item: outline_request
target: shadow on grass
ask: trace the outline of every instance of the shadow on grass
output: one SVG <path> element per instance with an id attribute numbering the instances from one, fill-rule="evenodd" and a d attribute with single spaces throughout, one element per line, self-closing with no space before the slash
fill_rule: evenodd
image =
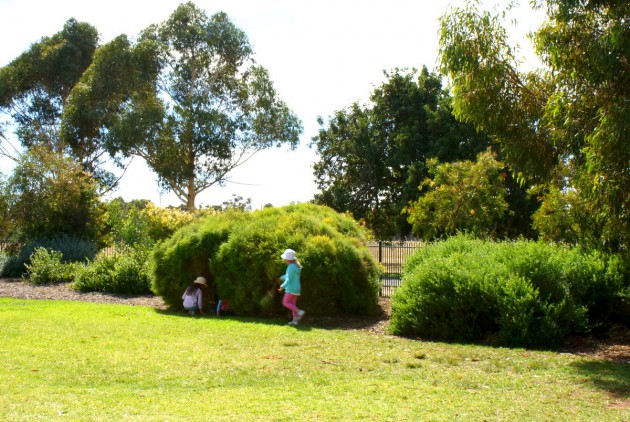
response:
<path id="1" fill-rule="evenodd" d="M 625 398 L 630 398 L 630 364 L 625 363 L 601 360 L 603 361 L 584 361 L 572 363 L 571 365 L 578 375 L 585 377 L 592 385 L 599 389 L 606 391 L 615 396 Z"/>
<path id="2" fill-rule="evenodd" d="M 306 323 L 302 323 L 299 325 L 289 325 L 287 320 L 276 318 L 262 318 L 233 316 L 199 315 L 190 315 L 189 313 L 182 311 L 155 309 L 156 313 L 164 315 L 189 319 L 196 319 L 237 322 L 242 324 L 263 325 L 270 325 L 283 326 L 300 331 L 309 331 L 315 328 Z"/>

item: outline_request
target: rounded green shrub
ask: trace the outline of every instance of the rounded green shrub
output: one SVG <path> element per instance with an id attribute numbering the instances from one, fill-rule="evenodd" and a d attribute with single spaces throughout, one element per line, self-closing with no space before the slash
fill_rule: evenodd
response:
<path id="1" fill-rule="evenodd" d="M 116 294 L 138 295 L 151 293 L 150 279 L 151 275 L 149 254 L 146 250 L 129 248 L 111 256 L 100 253 L 92 262 L 85 265 L 78 273 L 73 288 L 80 291 L 92 291 Z"/>
<path id="2" fill-rule="evenodd" d="M 163 298 L 166 304 L 175 308 L 181 307 L 182 303 L 181 296 L 188 285 L 199 276 L 205 277 L 208 282 L 209 290 L 203 297 L 206 302 L 210 299 L 216 299 L 214 278 L 210 272 L 209 265 L 222 243 L 226 241 L 232 228 L 246 224 L 251 217 L 249 213 L 235 210 L 230 210 L 223 213 L 209 216 L 202 220 L 191 224 L 180 229 L 172 236 L 154 247 L 152 257 L 153 266 L 152 279 L 152 291 Z"/>
<path id="3" fill-rule="evenodd" d="M 279 283 L 278 279 L 285 271 L 286 267 L 279 255 L 287 248 L 295 249 L 303 269 L 301 279 L 303 289 L 299 305 L 313 315 L 332 315 L 340 313 L 368 314 L 375 310 L 378 294 L 378 267 L 364 245 L 364 233 L 354 220 L 325 207 L 308 204 L 300 204 L 277 208 L 268 208 L 250 213 L 229 213 L 209 217 L 204 221 L 180 230 L 169 240 L 159 245 L 155 252 L 154 290 L 171 306 L 180 307 L 182 290 L 199 274 L 211 281 L 210 288 L 220 298 L 229 299 L 235 312 L 240 315 L 270 315 L 285 311 L 281 305 L 280 294 L 276 293 Z"/>
<path id="4" fill-rule="evenodd" d="M 628 283 L 627 270 L 616 257 L 583 251 L 579 249 L 528 241 L 506 242 L 487 242 L 459 234 L 443 242 L 437 242 L 417 251 L 407 262 L 403 270 L 403 283 L 392 298 L 392 315 L 390 330 L 396 334 L 417 336 L 440 340 L 463 341 L 478 341 L 489 335 L 496 335 L 503 344 L 520 346 L 545 347 L 553 346 L 572 333 L 586 333 L 610 322 L 611 308 L 622 301 L 622 293 Z"/>
<path id="5" fill-rule="evenodd" d="M 26 271 L 25 280 L 33 284 L 64 283 L 73 282 L 80 264 L 75 262 L 69 263 L 64 263 L 62 253 L 54 250 L 50 251 L 42 247 L 38 247 L 30 258 L 30 263 L 25 264 Z"/>

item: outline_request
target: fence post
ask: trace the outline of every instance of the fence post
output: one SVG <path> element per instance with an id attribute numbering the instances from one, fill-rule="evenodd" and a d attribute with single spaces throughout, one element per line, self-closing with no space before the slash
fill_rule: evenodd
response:
<path id="1" fill-rule="evenodd" d="M 382 260 L 382 240 L 379 240 L 378 247 L 378 262 L 380 263 L 384 262 Z"/>

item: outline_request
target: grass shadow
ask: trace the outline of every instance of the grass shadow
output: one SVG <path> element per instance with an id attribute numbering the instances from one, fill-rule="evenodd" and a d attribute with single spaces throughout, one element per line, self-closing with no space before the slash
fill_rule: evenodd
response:
<path id="1" fill-rule="evenodd" d="M 263 325 L 269 325 L 286 326 L 299 331 L 309 331 L 315 328 L 307 323 L 300 323 L 300 325 L 288 325 L 287 319 L 255 317 L 245 317 L 229 315 L 230 316 L 202 315 L 197 314 L 191 316 L 188 312 L 184 311 L 168 309 L 155 309 L 156 313 L 163 315 L 182 318 L 186 318 L 203 319 L 219 321 L 230 321 L 244 324 Z"/>
<path id="2" fill-rule="evenodd" d="M 606 391 L 614 396 L 624 398 L 630 398 L 630 365 L 626 363 L 602 360 L 602 361 L 589 361 L 572 362 L 571 366 L 579 376 L 587 379 L 592 385 L 601 390 Z"/>

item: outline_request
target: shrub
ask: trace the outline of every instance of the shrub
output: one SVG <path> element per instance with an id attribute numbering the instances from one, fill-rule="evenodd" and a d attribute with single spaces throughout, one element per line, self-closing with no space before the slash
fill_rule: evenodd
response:
<path id="1" fill-rule="evenodd" d="M 215 286 L 213 277 L 209 269 L 210 259 L 215 256 L 221 244 L 226 241 L 232 227 L 242 224 L 249 218 L 250 214 L 235 210 L 231 210 L 224 213 L 210 216 L 205 219 L 184 227 L 174 233 L 172 237 L 160 243 L 154 248 L 152 256 L 153 267 L 152 280 L 152 291 L 163 298 L 166 304 L 172 307 L 181 307 L 181 296 L 186 287 L 198 276 L 205 276 L 210 288 L 210 294 L 203 295 L 206 302 L 214 294 Z"/>
<path id="2" fill-rule="evenodd" d="M 107 256 L 102 253 L 80 271 L 73 286 L 78 291 L 92 291 L 116 294 L 147 294 L 151 292 L 150 285 L 150 261 L 148 251 L 141 249 L 133 249 L 129 248 L 112 256 Z"/>
<path id="3" fill-rule="evenodd" d="M 35 248 L 35 252 L 31 255 L 29 264 L 25 264 L 26 270 L 26 281 L 35 284 L 58 283 L 65 283 L 74 281 L 78 268 L 79 263 L 62 263 L 62 253 L 54 250 L 50 251 L 44 247 Z"/>
<path id="4" fill-rule="evenodd" d="M 394 334 L 417 335 L 438 340 L 472 341 L 496 329 L 495 315 L 497 305 L 494 301 L 495 278 L 501 269 L 485 265 L 486 259 L 484 250 L 474 246 L 482 241 L 472 241 L 468 244 L 460 244 L 451 249 L 446 242 L 435 244 L 442 254 L 433 257 L 430 246 L 425 247 L 412 257 L 403 270 L 403 279 L 401 287 L 397 290 L 392 299 L 392 314 L 391 327 Z M 423 261 L 418 260 L 419 256 L 424 256 Z"/>
<path id="5" fill-rule="evenodd" d="M 503 344 L 525 346 L 552 346 L 572 333 L 584 333 L 610 324 L 613 314 L 610 310 L 623 303 L 623 292 L 628 286 L 627 270 L 618 256 L 606 256 L 596 252 L 586 252 L 579 249 L 526 241 L 510 242 L 486 242 L 459 234 L 443 242 L 438 242 L 417 251 L 407 262 L 403 270 L 403 283 L 392 299 L 391 331 L 396 334 L 415 335 L 439 340 L 476 341 L 489 334 L 497 334 Z"/>
<path id="6" fill-rule="evenodd" d="M 25 266 L 29 261 L 31 256 L 37 248 L 44 248 L 50 251 L 57 251 L 62 253 L 62 263 L 77 262 L 94 259 L 98 251 L 98 247 L 91 241 L 73 236 L 63 234 L 49 239 L 39 239 L 30 242 L 20 249 L 18 253 L 10 255 L 3 268 L 1 275 L 8 277 L 22 277 L 27 271 Z"/>
<path id="7" fill-rule="evenodd" d="M 329 208 L 307 204 L 301 204 L 277 208 L 272 207 L 250 213 L 233 211 L 208 218 L 202 222 L 180 230 L 170 239 L 157 247 L 154 254 L 155 269 L 153 288 L 171 306 L 180 307 L 182 290 L 198 275 L 204 275 L 210 282 L 211 294 L 230 299 L 235 312 L 244 315 L 267 315 L 283 311 L 279 297 L 272 299 L 278 286 L 278 278 L 285 272 L 285 265 L 279 256 L 285 248 L 295 249 L 304 268 L 301 276 L 303 293 L 300 303 L 311 314 L 370 313 L 375 308 L 378 292 L 378 269 L 363 243 L 363 230 L 350 218 L 335 212 Z"/>

